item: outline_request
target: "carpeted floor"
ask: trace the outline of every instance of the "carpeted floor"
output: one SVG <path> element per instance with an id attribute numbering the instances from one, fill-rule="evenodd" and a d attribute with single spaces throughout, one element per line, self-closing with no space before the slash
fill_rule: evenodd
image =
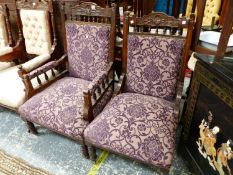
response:
<path id="1" fill-rule="evenodd" d="M 38 127 L 40 135 L 36 136 L 28 133 L 24 123 L 15 112 L 4 109 L 0 107 L 0 150 L 2 150 L 8 154 L 21 159 L 34 167 L 45 170 L 52 174 L 61 175 L 87 175 L 95 163 L 82 157 L 79 144 L 75 143 L 75 142 L 54 133 L 43 128 Z M 110 153 L 105 162 L 101 166 L 99 170 L 96 174 L 99 175 L 156 175 L 161 174 L 159 170 L 121 157 Z M 187 175 L 192 174 L 187 167 L 187 163 L 179 155 L 175 154 L 174 162 L 170 170 L 170 175 Z M 98 149 L 99 155 L 102 151 Z M 1 175 L 1 169 L 0 174 Z"/>

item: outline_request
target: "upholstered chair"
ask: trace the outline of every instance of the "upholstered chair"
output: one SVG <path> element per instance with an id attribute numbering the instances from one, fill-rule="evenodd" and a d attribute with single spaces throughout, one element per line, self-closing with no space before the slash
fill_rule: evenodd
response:
<path id="1" fill-rule="evenodd" d="M 0 71 L 0 80 L 1 84 L 0 89 L 0 105 L 15 110 L 17 110 L 19 106 L 23 104 L 28 97 L 28 92 L 26 89 L 27 84 L 23 83 L 21 79 L 26 74 L 34 74 L 34 69 L 47 62 L 55 58 L 56 50 L 56 35 L 54 27 L 54 20 L 53 11 L 52 0 L 16 0 L 16 9 L 18 20 L 17 20 L 22 29 L 23 38 L 24 46 L 20 49 L 23 53 L 20 59 L 28 61 L 18 66 L 14 66 L 10 68 Z M 55 74 L 57 73 L 57 69 L 53 71 L 49 70 L 46 74 L 39 77 L 40 79 L 36 76 L 32 76 L 31 83 L 32 88 L 39 88 L 39 84 L 45 84 L 48 79 L 53 79 Z"/>
<path id="2" fill-rule="evenodd" d="M 32 123 L 35 123 L 68 137 L 80 143 L 84 156 L 89 157 L 88 151 L 83 138 L 83 134 L 84 130 L 93 119 L 100 112 L 111 97 L 113 93 L 113 78 L 114 74 L 112 69 L 114 57 L 113 51 L 115 38 L 115 5 L 110 8 L 101 8 L 94 3 L 88 2 L 77 4 L 74 2 L 63 2 L 61 7 L 62 11 L 63 27 L 65 35 L 64 38 L 66 49 L 66 53 L 60 60 L 50 62 L 34 73 L 41 74 L 49 69 L 54 69 L 56 66 L 63 65 L 68 61 L 68 69 L 60 69 L 61 73 L 57 81 L 52 81 L 50 86 L 32 97 L 18 109 L 22 119 L 26 121 L 30 132 L 37 133 L 36 129 Z M 29 79 L 31 75 L 29 74 L 24 80 Z M 68 73 L 65 77 L 63 76 L 67 71 Z M 64 68 L 66 66 L 60 66 Z"/>
<path id="3" fill-rule="evenodd" d="M 2 3 L 0 3 L 0 71 L 11 67 L 23 60 L 21 60 L 17 59 L 20 58 L 22 56 L 22 52 L 21 50 L 23 47 L 22 39 L 21 34 L 20 27 L 19 29 L 19 33 L 18 40 L 17 44 L 13 38 L 10 21 L 9 18 L 10 14 L 9 11 L 8 4 Z M 12 10 L 13 11 L 16 9 Z"/>
<path id="4" fill-rule="evenodd" d="M 215 19 L 214 24 L 216 24 L 219 20 L 219 13 L 221 6 L 221 0 L 206 0 L 206 2 L 204 14 L 203 19 L 202 26 L 210 26 L 212 22 L 212 18 L 214 17 Z M 186 17 L 190 17 L 190 16 L 192 12 L 193 4 L 193 0 L 188 0 L 186 10 Z M 195 11 L 195 14 L 197 14 L 197 8 Z"/>
<path id="5" fill-rule="evenodd" d="M 191 40 L 190 39 L 194 24 L 192 20 L 179 20 L 162 13 L 152 13 L 141 18 L 130 19 L 126 13 L 124 17 L 123 36 L 123 61 L 122 65 L 123 73 L 116 88 L 114 96 L 99 115 L 87 127 L 84 132 L 85 141 L 88 146 L 92 146 L 107 150 L 114 153 L 119 154 L 138 161 L 167 170 L 171 166 L 173 155 L 175 149 L 176 131 L 178 125 L 179 115 L 179 108 L 182 89 L 182 84 L 179 80 L 179 72 L 184 56 L 188 54 Z M 153 28 L 159 28 L 157 26 L 172 30 L 166 35 L 153 34 L 149 32 Z M 179 36 L 179 32 L 183 27 L 188 29 L 187 36 Z M 135 29 L 134 32 L 129 32 L 129 22 L 134 24 Z M 96 157 L 94 147 L 90 153 L 91 157 Z"/>

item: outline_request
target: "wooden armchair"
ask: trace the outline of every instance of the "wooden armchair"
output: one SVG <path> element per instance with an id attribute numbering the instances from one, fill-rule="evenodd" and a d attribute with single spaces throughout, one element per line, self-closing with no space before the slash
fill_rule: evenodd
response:
<path id="1" fill-rule="evenodd" d="M 123 34 L 123 61 L 122 65 L 123 73 L 118 84 L 115 92 L 115 96 L 98 116 L 87 127 L 84 132 L 85 143 L 90 146 L 93 151 L 89 154 L 95 159 L 95 150 L 92 146 L 107 150 L 147 164 L 167 170 L 171 166 L 173 154 L 175 147 L 176 130 L 178 125 L 179 117 L 179 110 L 182 88 L 182 84 L 179 80 L 179 71 L 182 66 L 180 64 L 189 50 L 190 44 L 190 38 L 193 28 L 193 21 L 184 19 L 180 20 L 162 13 L 152 13 L 141 18 L 137 18 L 129 19 L 127 12 L 124 17 Z M 164 27 L 165 31 L 170 30 L 163 35 L 153 34 L 150 29 Z M 179 34 L 183 27 L 188 29 L 188 34 L 186 38 Z M 129 32 L 129 25 L 133 23 L 134 32 Z"/>
<path id="2" fill-rule="evenodd" d="M 16 7 L 18 22 L 22 31 L 22 37 L 20 34 L 21 42 L 23 39 L 24 46 L 21 47 L 21 60 L 30 60 L 20 65 L 12 67 L 7 69 L 0 72 L 0 80 L 1 84 L 0 89 L 0 105 L 1 105 L 14 110 L 17 110 L 19 106 L 23 104 L 27 98 L 29 92 L 27 91 L 25 86 L 30 86 L 22 82 L 21 78 L 24 78 L 24 74 L 33 74 L 34 69 L 51 60 L 55 59 L 57 53 L 56 48 L 57 43 L 54 22 L 52 0 L 16 0 Z M 50 69 L 44 77 L 41 74 L 40 81 L 37 81 L 36 75 L 31 81 L 31 87 L 37 88 L 40 84 L 44 84 L 48 79 L 52 79 L 57 72 L 55 69 L 52 73 Z"/>
<path id="3" fill-rule="evenodd" d="M 9 18 L 10 14 L 9 12 L 8 5 L 4 3 L 0 3 L 0 71 L 11 67 L 23 61 L 19 59 L 23 57 L 22 56 L 23 54 L 22 49 L 24 45 L 23 44 L 22 33 L 19 26 L 18 27 L 19 32 L 18 41 L 16 44 L 14 39 L 13 39 L 10 21 Z"/>
<path id="4" fill-rule="evenodd" d="M 33 123 L 36 123 L 47 128 L 77 141 L 82 144 L 82 150 L 85 157 L 89 157 L 88 151 L 83 138 L 83 132 L 86 127 L 100 112 L 111 97 L 113 93 L 113 70 L 115 31 L 115 5 L 111 8 L 102 8 L 95 3 L 87 2 L 79 4 L 72 2 L 62 2 L 62 20 L 64 31 L 64 46 L 66 46 L 66 53 L 63 57 L 56 61 L 49 62 L 40 68 L 31 73 L 24 75 L 24 81 L 28 88 L 28 92 L 30 99 L 19 108 L 19 112 L 22 119 L 26 121 L 30 132 L 37 133 Z M 30 83 L 30 79 L 43 73 L 50 69 L 54 70 L 58 66 L 60 66 L 59 71 L 61 71 L 60 75 L 50 83 L 44 86 L 49 86 L 44 90 L 32 90 Z M 61 69 L 65 67 L 68 60 L 68 69 Z M 63 77 L 66 72 L 70 72 L 67 76 Z M 35 95 L 38 91 L 42 91 Z"/>

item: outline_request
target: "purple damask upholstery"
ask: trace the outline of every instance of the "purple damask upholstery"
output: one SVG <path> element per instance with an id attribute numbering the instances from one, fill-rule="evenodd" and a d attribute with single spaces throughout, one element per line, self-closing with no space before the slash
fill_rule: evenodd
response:
<path id="1" fill-rule="evenodd" d="M 83 118 L 83 111 L 84 103 L 83 90 L 89 86 L 90 82 L 82 79 L 69 77 L 65 77 L 57 81 L 43 91 L 39 93 L 31 98 L 19 108 L 19 112 L 22 118 L 27 120 L 41 125 L 47 128 L 63 134 L 67 136 L 78 140 L 83 141 L 83 132 L 88 124 Z M 113 93 L 109 90 L 106 96 L 96 106 L 97 110 L 94 107 L 95 115 L 99 114 Z"/>
<path id="2" fill-rule="evenodd" d="M 109 53 L 110 31 L 110 25 L 102 25 L 104 24 L 98 25 L 96 22 L 96 25 L 90 24 L 90 25 L 79 22 L 67 22 L 65 26 L 66 27 L 67 45 L 69 64 L 69 68 L 70 76 L 80 78 L 91 81 L 98 75 L 100 71 L 105 71 L 109 61 Z"/>
<path id="3" fill-rule="evenodd" d="M 126 90 L 129 92 L 134 92 L 152 96 L 162 98 L 170 101 L 174 100 L 176 91 L 176 86 L 177 80 L 180 64 L 181 56 L 185 41 L 185 39 L 181 38 L 170 37 L 164 36 L 144 35 L 128 34 L 128 46 L 127 71 Z"/>
<path id="4" fill-rule="evenodd" d="M 174 103 L 155 97 L 133 93 L 123 93 L 113 98 L 99 115 L 94 120 L 91 124 L 88 125 L 84 132 L 85 141 L 100 148 L 110 150 L 110 151 L 128 156 L 139 161 L 164 168 L 169 168 L 171 164 L 175 145 L 176 130 L 178 123 L 178 117 L 174 113 Z"/>

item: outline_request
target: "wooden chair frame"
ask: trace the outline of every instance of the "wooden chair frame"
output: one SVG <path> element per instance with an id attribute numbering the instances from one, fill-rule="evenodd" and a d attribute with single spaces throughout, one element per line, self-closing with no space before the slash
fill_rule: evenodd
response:
<path id="1" fill-rule="evenodd" d="M 127 65 L 127 38 L 129 31 L 129 26 L 133 26 L 135 29 L 133 33 L 141 32 L 142 34 L 155 35 L 162 35 L 158 34 L 158 28 L 163 28 L 165 36 L 178 37 L 182 37 L 182 30 L 186 27 L 188 31 L 186 37 L 186 41 L 182 57 L 183 57 L 182 64 L 180 71 L 180 76 L 181 74 L 180 81 L 178 81 L 176 89 L 175 113 L 174 114 L 179 115 L 180 102 L 182 95 L 183 86 L 182 79 L 183 81 L 182 73 L 186 67 L 189 50 L 191 44 L 191 40 L 194 23 L 194 15 L 192 15 L 192 18 L 188 20 L 184 18 L 181 20 L 167 15 L 163 13 L 152 13 L 139 18 L 135 16 L 131 18 L 129 17 L 129 13 L 125 11 L 124 15 L 123 34 L 123 49 L 122 70 L 122 74 L 119 79 L 119 81 L 116 86 L 113 97 L 117 95 L 124 92 L 126 79 Z M 95 160 L 96 156 L 96 151 L 93 145 L 86 143 L 91 151 L 89 152 L 91 159 Z M 152 34 L 148 33 L 153 28 L 157 29 L 156 30 L 157 34 Z M 167 30 L 169 30 L 169 35 L 165 35 Z M 125 156 L 122 153 L 121 156 Z"/>
<path id="2" fill-rule="evenodd" d="M 18 28 L 18 40 L 15 44 L 15 40 L 13 39 L 11 27 L 10 20 L 9 18 L 10 14 L 8 6 L 8 4 L 4 3 L 0 3 L 0 13 L 2 13 L 5 19 L 6 29 L 7 34 L 8 38 L 8 45 L 11 47 L 13 47 L 13 51 L 10 53 L 0 56 L 0 61 L 3 62 L 9 62 L 14 61 L 16 64 L 21 63 L 25 61 L 26 60 L 22 59 L 23 57 L 23 50 L 25 50 L 24 44 L 22 36 L 22 31 L 20 26 L 18 22 L 17 24 Z"/>
<path id="3" fill-rule="evenodd" d="M 96 82 L 95 87 L 91 90 L 87 89 L 83 92 L 84 102 L 84 120 L 91 122 L 94 118 L 93 113 L 93 109 L 111 86 L 114 90 L 114 76 L 113 67 L 114 57 L 115 35 L 115 6 L 113 3 L 112 8 L 102 8 L 94 3 L 88 2 L 84 2 L 80 4 L 80 2 L 68 1 L 66 0 L 61 2 L 62 26 L 63 27 L 64 45 L 65 54 L 59 59 L 55 61 L 54 60 L 49 62 L 35 70 L 33 74 L 27 73 L 22 76 L 24 83 L 26 86 L 27 99 L 31 98 L 35 94 L 41 91 L 59 79 L 65 76 L 68 72 L 67 65 L 68 61 L 67 52 L 67 48 L 65 26 L 65 20 L 74 21 L 79 21 L 86 22 L 90 24 L 94 22 L 111 24 L 110 45 L 109 53 L 109 57 L 110 63 L 106 71 L 106 78 L 101 78 Z M 54 75 L 54 79 L 49 81 L 45 84 L 40 86 L 38 89 L 34 89 L 31 83 L 31 79 L 37 77 L 39 83 L 40 81 L 39 75 L 44 74 L 47 76 L 46 72 L 51 69 L 53 73 L 56 68 L 60 74 Z M 72 138 L 70 138 L 82 144 L 82 149 L 83 155 L 87 158 L 89 158 L 89 154 L 88 147 L 79 140 Z M 31 121 L 26 121 L 29 132 L 37 134 L 36 129 Z M 64 135 L 63 132 L 59 134 Z"/>

